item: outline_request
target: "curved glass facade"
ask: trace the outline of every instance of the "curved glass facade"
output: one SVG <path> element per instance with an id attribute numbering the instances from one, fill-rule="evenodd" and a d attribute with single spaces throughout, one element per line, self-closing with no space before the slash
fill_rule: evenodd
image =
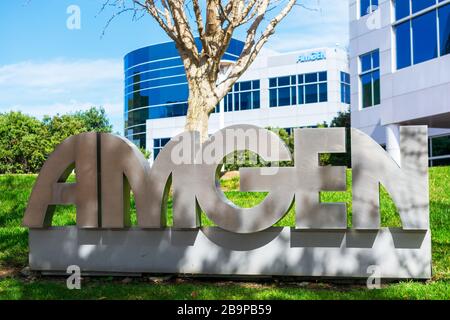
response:
<path id="1" fill-rule="evenodd" d="M 125 77 L 125 87 L 124 116 L 125 122 L 124 131 L 126 137 L 140 147 L 146 147 L 146 120 L 180 116 L 186 115 L 187 111 L 188 87 L 184 68 L 174 42 L 167 42 L 138 49 L 127 54 L 124 59 Z M 233 39 L 222 59 L 236 61 L 243 48 L 243 42 Z M 196 42 L 197 46 L 201 51 L 201 43 L 198 38 Z"/>

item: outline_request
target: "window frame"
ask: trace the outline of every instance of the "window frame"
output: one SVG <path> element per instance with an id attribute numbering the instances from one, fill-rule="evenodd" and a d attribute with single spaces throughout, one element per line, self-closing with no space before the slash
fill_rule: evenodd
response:
<path id="1" fill-rule="evenodd" d="M 297 92 L 298 84 L 298 75 L 288 75 L 286 76 L 282 76 L 269 78 L 269 86 L 268 90 L 269 94 L 269 108 L 273 108 L 284 107 L 294 106 L 298 105 L 298 96 Z M 289 92 L 289 96 L 290 104 L 286 105 L 280 105 L 280 100 L 279 89 L 285 89 L 288 88 Z M 279 78 L 289 78 L 289 84 L 285 85 L 279 85 Z M 275 91 L 275 95 L 276 105 L 272 105 L 270 94 Z M 295 101 L 294 101 L 292 93 L 293 88 L 296 92 L 295 97 Z M 275 81 L 275 87 L 270 85 Z"/>
<path id="2" fill-rule="evenodd" d="M 367 7 L 365 12 L 363 15 L 362 6 L 362 0 L 359 0 L 358 2 L 358 6 L 359 10 L 358 15 L 359 18 L 362 18 L 376 11 L 377 10 L 370 10 L 370 12 L 369 13 L 367 9 L 370 8 L 377 7 L 378 9 L 379 5 L 379 0 L 368 0 L 369 2 L 369 6 L 368 8 Z M 376 2 L 376 4 L 373 3 Z"/>
<path id="3" fill-rule="evenodd" d="M 170 137 L 167 137 L 163 138 L 153 138 L 152 156 L 153 160 L 155 160 L 159 153 L 171 139 Z M 163 145 L 163 140 L 166 140 L 164 144 Z"/>
<path id="4" fill-rule="evenodd" d="M 394 37 L 395 49 L 395 67 L 396 71 L 404 69 L 418 64 L 438 58 L 443 56 L 441 50 L 441 37 L 440 22 L 439 9 L 447 5 L 450 5 L 450 0 L 435 0 L 435 4 L 413 13 L 413 5 L 412 7 L 413 0 L 409 0 L 409 15 L 396 20 L 396 0 L 392 0 L 393 8 L 393 21 L 392 25 Z M 436 47 L 437 53 L 436 57 L 430 59 L 415 63 L 414 58 L 414 43 L 413 20 L 421 16 L 423 16 L 435 10 L 436 18 Z M 409 26 L 410 64 L 406 66 L 399 69 L 398 66 L 397 28 L 397 27 L 407 22 Z"/>
<path id="5" fill-rule="evenodd" d="M 377 106 L 381 104 L 381 85 L 379 85 L 379 103 L 375 104 L 375 83 L 373 75 L 378 71 L 379 77 L 379 82 L 381 82 L 381 73 L 380 52 L 378 48 L 374 50 L 370 51 L 359 56 L 359 78 L 361 97 L 360 101 L 361 105 L 360 110 L 368 109 L 372 107 Z M 371 84 L 371 105 L 364 107 L 364 93 L 363 86 L 362 77 L 370 74 L 371 78 L 370 86 Z M 370 55 L 371 68 L 367 70 L 362 71 L 362 58 L 367 56 Z M 374 53 L 377 53 L 378 57 L 378 65 L 374 68 Z"/>
<path id="6" fill-rule="evenodd" d="M 301 75 L 303 78 L 303 82 L 297 81 L 298 83 L 297 94 L 297 100 L 300 101 L 300 96 L 299 91 L 300 93 L 300 88 L 303 87 L 302 94 L 303 92 L 302 103 L 298 103 L 300 106 L 300 104 L 304 104 L 323 103 L 328 102 L 328 71 L 326 70 L 324 71 L 312 72 L 298 75 L 298 80 Z M 308 86 L 316 86 L 317 96 L 317 101 L 315 102 L 307 102 L 306 95 L 306 87 Z M 320 90 L 322 84 L 326 86 L 326 99 L 322 101 L 321 98 L 321 94 Z M 308 82 L 306 80 L 306 75 L 316 74 L 316 81 Z M 325 74 L 325 79 L 323 80 L 320 79 L 321 74 Z"/>
<path id="7" fill-rule="evenodd" d="M 308 104 L 320 103 L 324 103 L 328 102 L 329 95 L 328 94 L 328 70 L 324 70 L 322 71 L 310 72 L 301 74 L 284 76 L 279 77 L 269 78 L 269 107 L 272 108 L 281 107 L 298 106 Z M 291 103 L 287 105 L 280 105 L 279 92 L 280 89 L 285 89 L 289 87 L 290 95 L 290 99 Z M 316 98 L 317 98 L 315 102 L 306 102 L 306 86 L 316 86 Z M 287 77 L 291 78 L 289 84 L 287 85 L 278 86 L 278 78 L 285 78 Z M 321 89 L 324 84 L 326 88 L 326 99 L 322 100 L 321 97 Z M 276 105 L 272 105 L 271 95 L 274 90 L 276 94 Z M 310 75 L 315 75 L 315 81 L 306 82 L 306 77 Z M 321 79 L 321 75 L 325 74 L 325 79 Z M 270 85 L 275 82 L 275 87 Z"/>
<path id="8" fill-rule="evenodd" d="M 231 89 L 223 99 L 221 103 L 224 103 L 224 112 L 232 112 L 253 110 L 261 108 L 261 88 L 260 79 L 256 79 L 252 80 L 248 80 L 237 82 L 233 85 Z M 241 103 L 240 105 L 241 98 L 241 94 L 250 93 L 250 108 L 246 109 L 241 109 Z M 241 83 L 250 83 L 250 89 L 241 90 Z M 259 95 L 258 104 L 259 105 L 255 106 L 255 94 Z M 220 109 L 216 108 L 216 112 L 220 112 Z M 238 100 L 238 104 L 236 105 L 237 100 Z M 238 106 L 238 109 L 235 108 Z M 236 96 L 238 97 L 236 100 Z M 228 107 L 231 106 L 231 108 Z"/>
<path id="9" fill-rule="evenodd" d="M 348 72 L 340 71 L 340 85 L 341 103 L 347 104 L 351 104 L 351 84 L 350 75 Z M 348 77 L 348 81 L 346 81 L 347 79 Z"/>
<path id="10" fill-rule="evenodd" d="M 434 161 L 436 161 L 450 159 L 450 151 L 449 153 L 445 155 L 435 156 L 433 154 L 433 140 L 445 137 L 450 137 L 450 135 L 448 134 L 440 134 L 442 135 L 438 135 L 430 137 L 429 137 L 428 141 L 429 145 L 429 155 L 428 153 L 429 159 L 429 164 L 431 167 L 434 166 Z"/>

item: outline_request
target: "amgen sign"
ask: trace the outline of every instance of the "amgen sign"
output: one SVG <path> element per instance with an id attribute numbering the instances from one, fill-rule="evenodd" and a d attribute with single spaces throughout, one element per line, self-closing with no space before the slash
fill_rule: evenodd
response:
<path id="1" fill-rule="evenodd" d="M 319 52 L 314 52 L 298 56 L 297 63 L 302 63 L 321 60 L 326 60 L 326 52 L 324 51 L 317 51 Z"/>
<path id="2" fill-rule="evenodd" d="M 77 265 L 85 272 L 133 272 L 244 275 L 272 275 L 366 277 L 368 268 L 376 264 L 384 278 L 431 278 L 431 242 L 429 221 L 427 128 L 422 126 L 401 127 L 401 167 L 375 141 L 356 129 L 351 129 L 352 183 L 352 221 L 347 220 L 346 203 L 325 203 L 320 200 L 321 191 L 346 191 L 346 167 L 319 166 L 319 153 L 346 153 L 346 132 L 344 128 L 313 129 L 295 129 L 295 151 L 293 156 L 286 145 L 272 131 L 249 125 L 239 125 L 223 129 L 201 144 L 197 133 L 187 132 L 174 137 L 159 154 L 151 168 L 139 150 L 128 141 L 120 137 L 103 133 L 85 133 L 70 137 L 58 146 L 43 166 L 32 192 L 22 223 L 29 228 L 30 262 L 31 269 L 45 271 L 65 271 L 68 265 Z M 228 200 L 218 184 L 218 171 L 231 153 L 248 149 L 272 165 L 265 168 L 240 168 L 240 191 L 267 192 L 265 199 L 253 208 L 241 208 Z M 402 225 L 401 229 L 380 227 L 379 185 L 387 189 L 398 209 Z M 55 205 L 75 204 L 77 226 L 51 227 Z M 273 227 L 292 209 L 295 213 L 295 227 Z M 137 225 L 131 227 L 130 210 L 130 191 L 135 197 Z M 170 186 L 173 190 L 173 225 L 168 225 L 168 202 Z M 208 228 L 200 224 L 202 212 L 216 225 Z M 279 167 L 277 162 L 294 160 L 293 167 Z M 75 169 L 76 183 L 66 183 L 67 178 Z"/>

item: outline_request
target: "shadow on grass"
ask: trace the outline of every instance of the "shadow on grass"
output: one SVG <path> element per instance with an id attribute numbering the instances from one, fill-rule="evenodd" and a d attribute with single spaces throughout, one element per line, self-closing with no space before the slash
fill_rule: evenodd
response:
<path id="1" fill-rule="evenodd" d="M 135 279 L 130 283 L 124 284 L 120 280 L 108 278 L 87 278 L 83 280 L 81 290 L 67 290 L 64 278 L 40 279 L 31 282 L 16 278 L 7 278 L 0 281 L 0 299 L 136 299 L 164 299 L 186 300 L 197 299 L 201 300 L 208 299 L 257 299 L 296 299 L 395 299 L 448 299 L 450 295 L 450 287 L 448 282 L 442 281 L 430 283 L 414 282 L 402 282 L 388 285 L 379 290 L 370 290 L 360 285 L 334 285 L 322 283 L 301 283 L 301 287 L 294 283 L 271 283 L 265 284 L 226 282 L 212 282 L 192 280 L 183 280 L 179 279 L 160 284 L 151 283 L 145 278 Z"/>

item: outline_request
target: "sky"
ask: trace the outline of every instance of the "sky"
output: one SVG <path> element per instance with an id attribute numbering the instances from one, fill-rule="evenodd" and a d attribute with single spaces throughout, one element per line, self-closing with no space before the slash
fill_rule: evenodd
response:
<path id="1" fill-rule="evenodd" d="M 114 132 L 123 133 L 123 56 L 133 50 L 147 45 L 170 40 L 149 16 L 145 16 L 135 21 L 130 11 L 117 16 L 108 24 L 118 9 L 108 7 L 101 11 L 103 0 L 0 0 L 0 112 L 19 111 L 40 118 L 45 115 L 62 114 L 86 109 L 92 106 L 103 106 L 114 128 Z M 308 8 L 296 6 L 277 28 L 276 32 L 267 43 L 267 48 L 282 52 L 325 46 L 333 46 L 337 44 L 345 47 L 348 43 L 348 0 L 298 0 Z M 236 33 L 238 39 L 243 39 L 245 32 Z M 76 12 L 79 8 L 79 20 L 74 19 Z"/>

